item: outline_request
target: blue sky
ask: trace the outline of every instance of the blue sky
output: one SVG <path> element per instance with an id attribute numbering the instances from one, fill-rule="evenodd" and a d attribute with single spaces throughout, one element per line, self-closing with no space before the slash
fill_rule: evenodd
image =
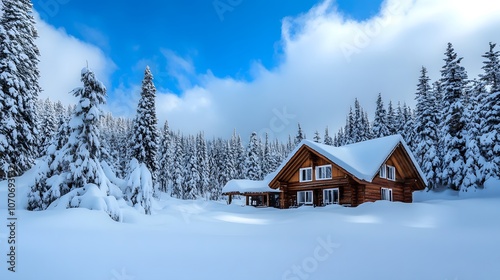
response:
<path id="1" fill-rule="evenodd" d="M 284 17 L 298 15 L 306 12 L 321 1 L 315 0 L 303 0 L 299 1 L 279 0 L 272 1 L 260 0 L 186 0 L 163 1 L 153 0 L 116 2 L 112 1 L 77 1 L 55 0 L 53 1 L 34 1 L 34 6 L 44 20 L 55 27 L 65 29 L 67 33 L 101 48 L 112 60 L 116 65 L 116 70 L 112 75 L 111 87 L 117 87 L 121 84 L 137 83 L 141 78 L 143 73 L 142 65 L 146 60 L 154 70 L 157 86 L 178 93 L 182 92 L 182 86 L 166 70 L 169 62 L 163 59 L 163 50 L 169 50 L 182 57 L 189 57 L 198 72 L 205 72 L 209 70 L 216 76 L 222 77 L 229 76 L 241 79 L 251 79 L 249 72 L 253 61 L 258 61 L 268 68 L 274 68 L 280 59 L 281 22 Z M 364 21 L 379 11 L 381 0 L 363 0 L 357 1 L 342 0 L 335 2 L 339 10 L 348 17 Z"/>
<path id="2" fill-rule="evenodd" d="M 160 123 L 168 120 L 172 129 L 192 134 L 202 131 L 209 137 L 230 137 L 234 128 L 245 138 L 253 131 L 282 139 L 295 134 L 299 123 L 310 138 L 317 129 L 321 135 L 327 126 L 334 133 L 345 123 L 345 118 L 356 97 L 372 119 L 377 95 L 381 93 L 385 103 L 414 105 L 416 85 L 421 67 L 427 66 L 432 81 L 439 79 L 447 42 L 452 42 L 470 77 L 474 78 L 481 72 L 482 54 L 487 51 L 489 41 L 500 43 L 500 2 L 487 0 L 464 1 L 446 0 L 400 0 L 366 1 L 333 0 L 313 1 L 217 0 L 219 11 L 214 5 L 214 0 L 184 1 L 120 1 L 34 0 L 34 6 L 40 16 L 37 20 L 39 38 L 42 97 L 63 101 L 66 105 L 76 101 L 68 92 L 80 85 L 79 74 L 86 61 L 108 88 L 108 110 L 117 116 L 134 116 L 145 66 L 151 65 L 157 88 L 157 112 Z"/>

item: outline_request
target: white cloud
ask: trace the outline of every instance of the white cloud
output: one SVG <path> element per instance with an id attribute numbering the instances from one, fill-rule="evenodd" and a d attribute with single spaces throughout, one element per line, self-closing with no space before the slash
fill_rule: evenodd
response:
<path id="1" fill-rule="evenodd" d="M 173 128 L 188 133 L 204 130 L 207 135 L 228 137 L 234 127 L 246 138 L 251 131 L 268 132 L 277 137 L 285 138 L 296 133 L 296 125 L 299 121 L 310 139 L 317 128 L 322 133 L 327 124 L 334 133 L 345 121 L 345 117 L 356 96 L 369 114 L 373 113 L 377 94 L 381 92 L 385 101 L 401 101 L 413 106 L 415 89 L 421 66 L 427 67 L 433 80 L 438 79 L 447 42 L 452 42 L 459 55 L 464 57 L 463 64 L 472 78 L 481 72 L 482 54 L 488 50 L 488 42 L 500 42 L 500 33 L 496 30 L 500 23 L 500 3 L 484 0 L 468 1 L 436 0 L 386 0 L 378 15 L 367 21 L 359 22 L 346 19 L 337 12 L 332 1 L 326 1 L 300 16 L 284 19 L 282 29 L 283 62 L 274 69 L 269 70 L 257 64 L 252 69 L 254 80 L 247 82 L 215 77 L 209 73 L 197 76 L 201 85 L 186 90 L 178 97 L 171 94 L 160 94 L 157 103 L 160 121 L 167 119 Z M 190 75 L 194 68 L 187 59 L 176 59 L 174 54 L 170 53 L 170 62 L 179 61 L 178 66 Z"/>
<path id="2" fill-rule="evenodd" d="M 59 100 L 64 104 L 74 104 L 77 100 L 69 93 L 75 88 L 81 86 L 80 77 L 81 70 L 88 63 L 89 67 L 94 71 L 99 79 L 106 84 L 108 84 L 110 76 L 115 67 L 113 62 L 98 48 L 90 44 L 81 41 L 76 38 L 69 35 L 62 29 L 57 29 L 40 19 L 39 15 L 35 15 L 39 37 L 37 41 L 41 56 L 39 66 L 41 75 L 40 82 L 43 91 L 39 97 L 43 99 L 48 98 L 52 100 Z"/>

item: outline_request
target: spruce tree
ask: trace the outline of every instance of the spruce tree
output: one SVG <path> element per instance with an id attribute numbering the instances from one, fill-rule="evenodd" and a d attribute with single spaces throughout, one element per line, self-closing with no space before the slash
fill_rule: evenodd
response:
<path id="1" fill-rule="evenodd" d="M 295 146 L 297 146 L 304 138 L 305 140 L 305 136 L 302 130 L 300 123 L 298 123 L 298 129 L 297 134 L 294 141 Z"/>
<path id="2" fill-rule="evenodd" d="M 157 176 L 158 166 L 157 159 L 159 136 L 158 137 L 156 110 L 155 107 L 156 89 L 153 82 L 153 76 L 148 66 L 146 68 L 142 85 L 141 97 L 138 104 L 137 113 L 134 123 L 134 127 L 132 141 L 132 157 L 137 159 L 139 163 L 145 163 L 147 167 L 150 171 L 153 177 L 153 184 L 157 184 Z"/>
<path id="3" fill-rule="evenodd" d="M 313 138 L 314 142 L 319 143 L 320 143 L 321 139 L 319 132 L 316 130 L 315 132 L 315 136 Z"/>
<path id="4" fill-rule="evenodd" d="M 479 109 L 483 119 L 481 123 L 479 143 L 480 151 L 486 162 L 482 171 L 486 179 L 493 177 L 500 178 L 500 61 L 499 63 L 500 52 L 495 50 L 496 44 L 490 43 L 488 51 L 482 57 L 486 59 L 483 63 L 484 74 L 480 75 L 480 80 L 486 89 L 484 93 L 480 97 Z"/>
<path id="5" fill-rule="evenodd" d="M 428 189 L 434 189 L 439 181 L 438 177 L 438 173 L 441 163 L 440 158 L 438 155 L 438 139 L 439 127 L 438 112 L 436 106 L 435 94 L 430 86 L 430 79 L 426 68 L 422 66 L 421 73 L 417 87 L 416 98 L 416 119 L 414 124 L 415 138 L 416 146 L 414 150 L 415 156 L 421 167 L 428 181 Z"/>
<path id="6" fill-rule="evenodd" d="M 257 133 L 253 132 L 251 135 L 246 152 L 245 169 L 245 174 L 246 179 L 255 180 L 262 180 L 261 159 L 259 156 L 259 147 Z"/>
<path id="7" fill-rule="evenodd" d="M 375 117 L 373 123 L 372 130 L 373 136 L 374 138 L 378 138 L 386 136 L 388 136 L 390 132 L 389 133 L 387 118 L 387 113 L 384 107 L 384 106 L 381 94 L 379 93 L 376 103 Z"/>
<path id="8" fill-rule="evenodd" d="M 449 43 L 445 54 L 445 64 L 442 68 L 440 81 L 444 95 L 443 98 L 443 120 L 441 144 L 443 151 L 443 159 L 442 176 L 443 184 L 451 189 L 458 190 L 462 184 L 464 175 L 465 155 L 466 150 L 465 127 L 466 123 L 463 117 L 463 113 L 465 109 L 463 102 L 467 77 L 466 71 L 461 65 L 462 58 L 458 58 L 451 43 Z"/>
<path id="9" fill-rule="evenodd" d="M 171 142 L 171 135 L 168 123 L 168 121 L 165 121 L 162 132 L 161 133 L 159 147 L 158 164 L 159 168 L 158 175 L 158 182 L 160 186 L 160 191 L 167 192 L 168 190 L 169 183 L 171 180 L 171 175 L 170 171 L 171 169 L 172 155 L 172 150 L 173 146 Z"/>
<path id="10" fill-rule="evenodd" d="M 479 145 L 479 139 L 481 127 L 481 113 L 479 109 L 479 98 L 484 95 L 485 90 L 482 83 L 474 80 L 466 95 L 466 109 L 463 115 L 464 121 L 466 124 L 466 150 L 465 155 L 464 178 L 463 183 L 461 186 L 461 190 L 466 192 L 475 190 L 483 187 L 484 181 L 484 176 L 482 173 L 482 167 L 485 162 L 480 152 Z"/>
<path id="11" fill-rule="evenodd" d="M 41 90 L 38 82 L 39 76 L 38 64 L 40 54 L 35 42 L 38 36 L 35 26 L 32 3 L 28 0 L 3 0 L 3 13 L 0 19 L 0 74 L 0 120 L 0 176 L 0 180 L 5 179 L 7 174 L 14 176 L 18 176 L 31 167 L 38 153 L 36 104 L 38 96 Z"/>
<path id="12" fill-rule="evenodd" d="M 334 143 L 332 138 L 329 134 L 329 131 L 327 126 L 325 129 L 324 142 L 324 144 L 332 146 Z"/>

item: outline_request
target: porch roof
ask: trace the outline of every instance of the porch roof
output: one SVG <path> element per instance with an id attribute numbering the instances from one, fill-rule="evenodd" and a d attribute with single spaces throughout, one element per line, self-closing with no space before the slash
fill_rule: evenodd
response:
<path id="1" fill-rule="evenodd" d="M 279 193 L 280 191 L 269 187 L 269 181 L 257 181 L 242 179 L 232 179 L 223 187 L 222 192 L 223 194 L 236 193 L 242 194 L 249 193 Z"/>

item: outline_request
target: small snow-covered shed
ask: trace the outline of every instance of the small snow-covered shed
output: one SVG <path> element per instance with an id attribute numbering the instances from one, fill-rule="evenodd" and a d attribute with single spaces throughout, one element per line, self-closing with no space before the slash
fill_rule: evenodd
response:
<path id="1" fill-rule="evenodd" d="M 228 182 L 224 187 L 222 191 L 223 194 L 228 195 L 228 203 L 231 204 L 234 195 L 242 195 L 246 197 L 246 205 L 259 206 L 271 206 L 275 207 L 279 198 L 279 190 L 273 189 L 269 187 L 269 181 L 258 181 L 239 179 L 233 179 Z"/>

